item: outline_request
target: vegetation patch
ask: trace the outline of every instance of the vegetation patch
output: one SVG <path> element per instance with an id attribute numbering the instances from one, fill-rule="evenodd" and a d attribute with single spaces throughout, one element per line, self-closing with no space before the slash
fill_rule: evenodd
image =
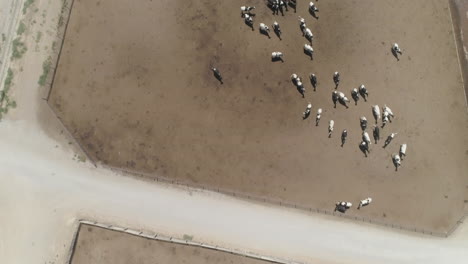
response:
<path id="1" fill-rule="evenodd" d="M 26 13 L 29 7 L 33 4 L 34 0 L 26 0 L 23 7 L 23 14 L 27 14 Z"/>
<path id="2" fill-rule="evenodd" d="M 26 30 L 26 26 L 23 22 L 22 20 L 19 25 L 17 30 L 17 34 L 18 36 L 22 35 L 25 31 Z"/>
<path id="3" fill-rule="evenodd" d="M 40 86 L 44 86 L 45 84 L 50 71 L 51 65 L 51 57 L 50 57 L 45 61 L 44 61 L 42 66 L 43 70 L 43 71 L 40 77 L 39 78 L 38 83 Z"/>
<path id="4" fill-rule="evenodd" d="M 12 85 L 13 77 L 14 77 L 13 72 L 10 68 L 9 68 L 7 72 L 7 75 L 5 79 L 3 89 L 0 93 L 0 119 L 2 118 L 4 114 L 8 113 L 9 108 L 15 108 L 16 106 L 16 101 L 9 99 L 11 98 L 7 95 Z"/>
<path id="5" fill-rule="evenodd" d="M 12 60 L 21 58 L 27 50 L 27 48 L 25 44 L 18 38 L 16 38 L 15 40 L 14 38 L 12 45 L 13 49 L 11 59 Z"/>
<path id="6" fill-rule="evenodd" d="M 42 37 L 42 32 L 40 31 L 38 31 L 36 35 L 35 42 L 38 43 L 39 43 Z"/>

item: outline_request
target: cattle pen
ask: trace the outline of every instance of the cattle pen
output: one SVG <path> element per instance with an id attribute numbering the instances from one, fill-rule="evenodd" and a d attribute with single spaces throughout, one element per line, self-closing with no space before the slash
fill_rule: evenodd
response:
<path id="1" fill-rule="evenodd" d="M 338 199 L 357 200 L 370 196 L 374 199 L 373 204 L 359 211 L 351 209 L 344 217 L 391 224 L 430 234 L 448 234 L 462 215 L 466 190 L 466 154 L 467 140 L 463 137 L 466 126 L 466 113 L 448 4 L 445 0 L 428 3 L 424 1 L 362 1 L 358 4 L 339 1 L 320 2 L 320 20 L 307 15 L 306 3 L 300 3 L 296 13 L 289 11 L 283 16 L 274 15 L 261 1 L 249 1 L 256 5 L 255 32 L 247 27 L 239 16 L 238 3 L 222 2 L 214 6 L 207 1 L 158 1 L 133 5 L 122 0 L 92 2 L 75 0 L 69 2 L 55 69 L 50 78 L 51 89 L 47 99 L 51 107 L 93 162 L 155 180 L 164 179 L 168 181 L 250 198 L 328 213 Z M 397 131 L 399 136 L 386 148 L 372 143 L 368 159 L 358 149 L 360 137 L 359 116 L 371 117 L 373 104 L 390 105 L 397 117 L 381 131 L 383 137 Z M 334 109 L 329 95 L 336 88 L 331 77 L 337 69 L 342 76 L 338 89 L 348 94 L 362 83 L 369 87 L 369 102 L 360 101 L 346 109 L 339 105 Z M 298 16 L 305 17 L 314 34 L 314 61 L 302 53 L 305 40 L 299 29 Z M 290 75 L 295 72 L 304 79 L 312 72 L 319 78 L 316 92 L 307 81 L 304 100 L 291 83 Z M 277 20 L 282 28 L 281 40 L 262 36 L 258 31 L 258 22 L 270 25 Z M 390 157 L 403 143 L 408 143 L 408 155 L 396 173 Z M 313 112 L 323 107 L 322 122 L 318 127 L 311 119 L 302 120 L 302 112 L 309 101 Z M 391 54 L 390 47 L 395 40 L 399 42 L 404 52 L 398 62 Z M 216 81 L 209 70 L 214 65 L 223 72 L 223 85 Z M 284 63 L 272 63 L 271 51 L 280 50 L 284 53 Z M 338 132 L 346 128 L 350 135 L 342 148 Z M 328 139 L 327 124 L 333 118 L 336 132 Z"/>

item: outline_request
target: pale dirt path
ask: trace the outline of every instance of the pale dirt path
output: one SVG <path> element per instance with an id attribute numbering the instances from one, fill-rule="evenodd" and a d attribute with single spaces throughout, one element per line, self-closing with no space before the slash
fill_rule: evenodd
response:
<path id="1" fill-rule="evenodd" d="M 0 178 L 0 258 L 3 263 L 64 263 L 71 238 L 79 218 L 87 218 L 135 228 L 142 228 L 169 235 L 180 236 L 187 234 L 193 235 L 195 240 L 240 249 L 245 249 L 274 256 L 312 263 L 468 263 L 468 225 L 462 225 L 448 240 L 409 234 L 318 215 L 308 215 L 302 212 L 253 204 L 216 194 L 184 190 L 115 175 L 108 171 L 72 160 L 72 152 L 63 150 L 62 146 L 49 138 L 33 125 L 19 121 L 0 122 L 0 167 L 2 171 Z"/>

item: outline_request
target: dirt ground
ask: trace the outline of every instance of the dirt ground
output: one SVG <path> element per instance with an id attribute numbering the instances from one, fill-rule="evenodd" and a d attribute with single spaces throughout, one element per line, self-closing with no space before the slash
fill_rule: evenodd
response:
<path id="1" fill-rule="evenodd" d="M 283 16 L 276 16 L 260 1 L 246 1 L 245 4 L 257 6 L 254 31 L 247 27 L 240 16 L 239 2 L 223 1 L 214 5 L 209 1 L 149 1 L 136 5 L 124 0 L 98 1 L 75 0 L 70 21 L 49 103 L 66 126 L 93 158 L 109 165 L 194 183 L 283 200 L 312 208 L 332 209 L 337 200 L 357 201 L 370 196 L 374 204 L 360 211 L 353 209 L 346 213 L 436 231 L 446 231 L 461 217 L 466 189 L 468 164 L 467 118 L 462 84 L 447 1 L 319 1 L 319 20 L 308 15 L 306 2 L 301 1 L 296 14 L 291 10 Z M 392 132 L 399 132 L 388 148 L 382 149 L 383 141 L 371 146 L 370 156 L 366 159 L 358 148 L 361 137 L 358 118 L 364 114 L 372 124 L 371 106 L 387 104 L 396 115 L 395 120 L 380 131 L 383 140 Z M 364 82 L 370 93 L 369 102 L 360 101 L 357 106 L 332 108 L 331 93 L 334 89 L 332 73 L 340 71 L 342 80 L 338 89 L 350 96 L 350 90 Z M 314 61 L 303 53 L 304 39 L 299 29 L 298 15 L 305 17 L 314 34 Z M 282 42 L 271 32 L 271 39 L 257 32 L 260 21 L 271 25 L 276 19 L 283 29 Z M 401 143 L 408 143 L 407 155 L 399 171 L 395 171 L 391 159 Z M 289 80 L 293 71 L 304 79 L 307 92 L 304 100 Z M 392 42 L 398 42 L 404 52 L 399 62 L 392 56 L 390 49 Z M 224 84 L 220 84 L 209 71 L 212 64 L 223 73 Z M 284 62 L 271 63 L 271 51 L 284 51 Z M 312 71 L 320 82 L 314 93 L 306 77 Z M 318 107 L 325 109 L 320 125 L 315 128 L 314 115 Z M 311 117 L 303 122 L 302 115 L 308 101 L 313 105 Z M 343 129 L 349 130 L 348 142 L 341 149 L 339 135 Z M 336 122 L 333 137 L 327 138 L 327 125 L 330 118 Z"/>
<path id="2" fill-rule="evenodd" d="M 147 263 L 182 264 L 187 263 L 196 264 L 225 263 L 248 264 L 266 264 L 271 262 L 259 260 L 237 255 L 191 246 L 153 240 L 88 225 L 82 225 L 80 228 L 71 264 L 88 264 L 97 263 L 101 264 L 138 263 L 143 264 Z"/>

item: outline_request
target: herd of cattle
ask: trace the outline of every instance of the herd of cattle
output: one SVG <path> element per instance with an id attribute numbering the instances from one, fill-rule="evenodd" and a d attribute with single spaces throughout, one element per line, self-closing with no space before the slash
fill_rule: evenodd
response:
<path id="1" fill-rule="evenodd" d="M 376 145 L 380 139 L 380 129 L 385 127 L 395 116 L 392 110 L 386 104 L 381 108 L 377 105 L 373 105 L 371 108 L 375 123 L 372 128 L 373 139 Z M 293 8 L 296 13 L 297 0 L 267 0 L 267 4 L 276 16 L 280 13 L 284 16 L 284 10 L 288 11 L 288 6 Z M 337 102 L 347 108 L 350 101 L 343 92 L 337 91 L 340 81 L 340 72 L 334 72 L 332 77 L 336 87 L 332 93 L 332 101 L 335 109 Z M 299 16 L 299 25 L 303 35 L 309 42 L 304 45 L 304 52 L 313 59 L 314 50 L 312 46 L 312 42 L 314 36 L 311 29 L 307 27 L 305 19 Z M 362 130 L 362 139 L 359 148 L 364 154 L 366 158 L 370 152 L 371 139 L 367 130 L 367 126 L 368 122 L 366 116 L 360 117 L 360 126 Z M 255 15 L 251 12 L 256 8 L 253 6 L 241 6 L 241 15 L 244 20 L 245 24 L 254 30 L 254 19 Z M 362 83 L 359 87 L 351 90 L 351 96 L 356 106 L 361 96 L 366 103 L 369 95 L 367 88 Z M 406 155 L 407 144 L 400 144 L 399 153 L 394 153 L 391 156 L 396 172 L 401 165 L 401 161 Z M 303 98 L 305 97 L 305 89 L 301 77 L 294 73 L 289 77 L 296 88 Z M 352 206 L 352 202 L 341 201 L 336 203 L 335 210 L 343 213 Z M 309 12 L 314 18 L 318 19 L 317 14 L 319 10 L 313 2 L 309 2 Z M 270 38 L 270 28 L 264 23 L 259 23 L 259 31 Z M 281 39 L 282 32 L 278 22 L 274 20 L 272 27 L 277 37 Z M 402 52 L 397 43 L 394 43 L 391 50 L 398 61 Z M 271 55 L 272 61 L 283 61 L 283 53 L 279 51 L 274 51 Z M 307 119 L 310 115 L 312 110 L 312 105 L 309 101 L 305 110 L 302 114 L 303 120 Z M 316 75 L 312 73 L 308 76 L 315 92 L 318 83 Z M 383 148 L 387 147 L 398 133 L 390 133 L 384 143 Z M 334 120 L 330 120 L 328 126 L 328 137 L 331 138 L 334 130 Z M 341 134 L 341 148 L 345 143 L 349 132 L 345 128 Z M 361 200 L 357 209 L 368 205 L 372 202 L 372 198 L 368 198 Z M 221 73 L 218 69 L 213 67 L 212 70 L 216 78 L 223 84 Z M 316 116 L 316 126 L 318 126 L 324 109 L 318 108 Z M 379 120 L 382 120 L 380 128 L 378 125 Z"/>

